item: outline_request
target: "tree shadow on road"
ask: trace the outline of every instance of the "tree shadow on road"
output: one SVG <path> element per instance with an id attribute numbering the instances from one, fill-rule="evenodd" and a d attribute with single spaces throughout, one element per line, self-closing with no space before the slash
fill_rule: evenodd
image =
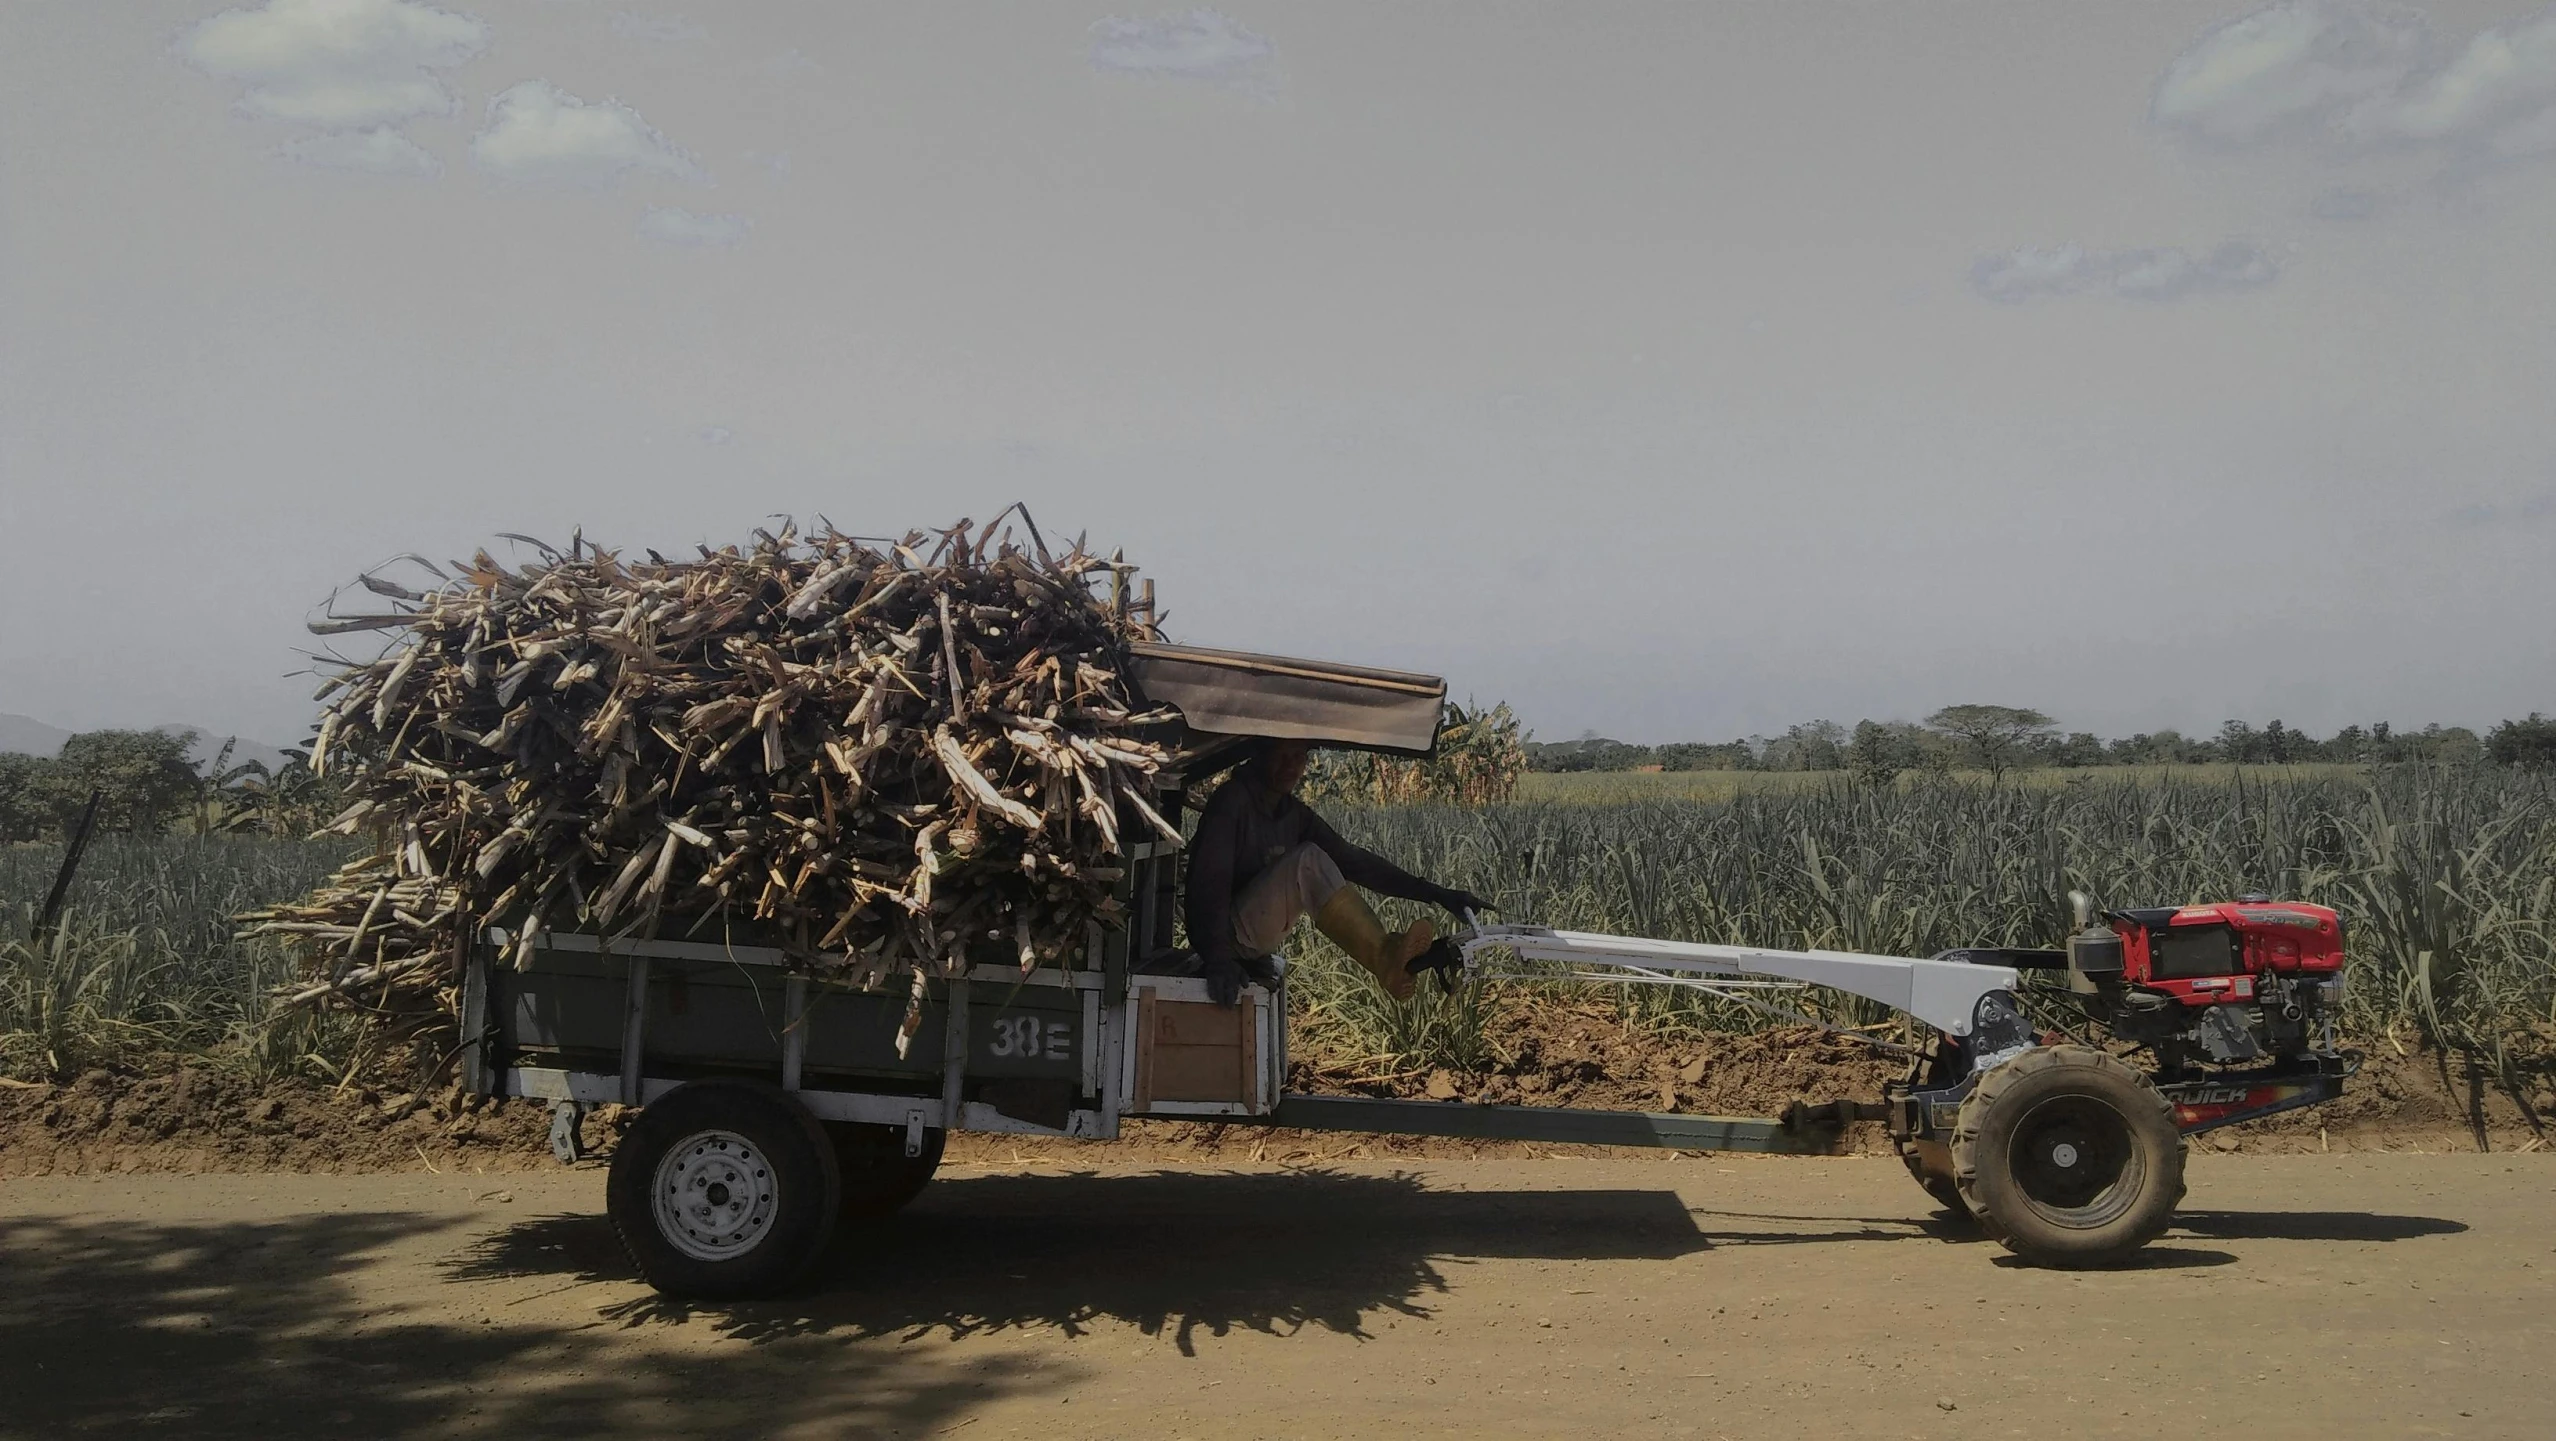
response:
<path id="1" fill-rule="evenodd" d="M 367 1281 L 385 1251 L 454 1221 L 408 1213 L 336 1213 L 222 1224 L 155 1224 L 58 1216 L 0 1219 L 0 1437 L 393 1437 L 424 1433 L 546 1438 L 653 1434 L 765 1436 L 809 1420 L 855 1419 L 863 1432 L 921 1434 L 990 1399 L 1054 1389 L 1077 1379 L 1080 1369 L 1009 1357 L 998 1375 L 917 1356 L 851 1350 L 642 1348 L 604 1328 L 540 1324 L 493 1307 L 486 1321 L 400 1317 L 417 1299 L 415 1274 Z"/>
<path id="2" fill-rule="evenodd" d="M 725 1333 L 760 1341 L 810 1334 L 963 1336 L 1043 1326 L 1073 1334 L 1104 1320 L 1171 1337 L 1189 1355 L 1199 1338 L 1243 1330 L 1282 1334 L 1309 1326 L 1362 1338 L 1376 1312 L 1429 1316 L 1427 1298 L 1448 1289 L 1446 1267 L 1477 1259 L 1671 1259 L 1706 1247 L 1685 1206 L 1671 1190 L 1430 1191 L 1417 1176 L 1304 1171 L 1280 1173 L 1021 1174 L 942 1179 L 898 1217 L 864 1223 L 841 1237 L 826 1271 L 805 1294 L 779 1301 L 702 1307 L 650 1297 L 609 1308 L 612 1319 L 631 1325 L 705 1317 Z M 632 1276 L 602 1217 L 564 1216 L 522 1222 L 471 1247 L 452 1268 L 456 1278 Z"/>

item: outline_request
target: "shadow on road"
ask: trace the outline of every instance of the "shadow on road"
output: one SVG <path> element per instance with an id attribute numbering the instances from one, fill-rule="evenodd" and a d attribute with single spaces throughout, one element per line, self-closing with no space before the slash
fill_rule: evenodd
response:
<path id="1" fill-rule="evenodd" d="M 1222 1336 L 1239 1329 L 1280 1334 L 1309 1326 L 1361 1337 L 1373 1312 L 1428 1316 L 1425 1298 L 1448 1288 L 1442 1267 L 1478 1258 L 1668 1259 L 1706 1247 L 1684 1204 L 1671 1191 L 1430 1191 L 1414 1176 L 1315 1172 L 996 1175 L 938 1180 L 904 1213 L 843 1235 L 826 1273 L 808 1293 L 776 1302 L 698 1307 L 651 1297 L 610 1308 L 624 1325 L 704 1316 L 725 1333 L 759 1341 L 811 1334 L 964 1336 L 1021 1327 L 1056 1327 L 1071 1334 L 1103 1319 L 1171 1336 L 1191 1355 L 1198 1335 Z M 552 1275 L 564 1281 L 633 1274 L 601 1216 L 563 1216 L 526 1221 L 473 1245 L 452 1268 L 459 1280 Z"/>
<path id="2" fill-rule="evenodd" d="M 1947 1243 L 1983 1240 L 1978 1227 L 1967 1218 L 1939 1210 L 1922 1218 L 1785 1215 L 1760 1212 L 1696 1209 L 1703 1237 L 1711 1245 L 1778 1245 L 1930 1239 Z M 2392 1242 L 2467 1231 L 2466 1223 L 2443 1218 L 2362 1212 L 2248 1212 L 2207 1210 L 2178 1212 L 2170 1232 L 2221 1241 L 2280 1240 Z M 2225 1265 L 2239 1259 L 2228 1252 L 2155 1245 L 2122 1262 L 2122 1270 Z M 1784 1229 L 1766 1229 L 1769 1223 L 1791 1223 Z M 1741 1223 L 1721 1228 L 1716 1222 Z"/>
<path id="3" fill-rule="evenodd" d="M 2362 1212 L 2291 1212 L 2184 1211 L 2177 1215 L 2174 1230 L 2219 1240 L 2292 1240 L 2394 1242 L 2424 1237 L 2463 1233 L 2470 1228 L 2463 1222 L 2441 1218 Z"/>
<path id="4" fill-rule="evenodd" d="M 2088 1271 L 2121 1272 L 2212 1268 L 2236 1263 L 2240 1258 L 2228 1252 L 2152 1243 L 2116 1260 L 2084 1268 Z M 1992 1265 L 2009 1269 L 2033 1268 L 2036 1264 L 2011 1254 L 2001 1254 L 1992 1258 Z"/>
<path id="5" fill-rule="evenodd" d="M 654 1435 L 765 1436 L 810 1419 L 859 1417 L 869 1434 L 922 1434 L 993 1398 L 1052 1390 L 1079 1378 L 1081 1370 L 1009 1356 L 998 1371 L 835 1346 L 750 1349 L 651 1348 L 638 1356 L 608 1328 L 530 1323 L 493 1301 L 487 1321 L 397 1319 L 421 1299 L 450 1306 L 450 1292 L 421 1298 L 415 1263 L 376 1268 L 381 1251 L 451 1222 L 412 1214 L 336 1214 L 225 1224 L 160 1225 L 50 1217 L 0 1220 L 0 1437 L 48 1438 L 75 1435 L 272 1438 L 484 1434 L 523 1438 Z"/>

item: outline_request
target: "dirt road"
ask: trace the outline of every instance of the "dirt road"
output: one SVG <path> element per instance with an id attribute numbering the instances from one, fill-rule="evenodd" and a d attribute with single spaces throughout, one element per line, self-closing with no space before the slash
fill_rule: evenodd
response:
<path id="1" fill-rule="evenodd" d="M 822 1288 L 788 1301 L 717 1310 L 665 1304 L 632 1280 L 600 1215 L 602 1176 L 594 1169 L 506 1175 L 83 1177 L 0 1181 L 0 1436 L 233 1436 L 1214 1436 L 2148 1437 L 2152 1435 L 2545 1437 L 2556 1432 L 2547 1360 L 2556 1337 L 2556 1164 L 2546 1156 L 2195 1156 L 2185 1223 L 2130 1270 L 2081 1275 L 2027 1270 L 1936 1218 L 1894 1162 L 1733 1158 L 1436 1162 L 1307 1172 L 957 1167 L 902 1219 L 843 1245 Z"/>

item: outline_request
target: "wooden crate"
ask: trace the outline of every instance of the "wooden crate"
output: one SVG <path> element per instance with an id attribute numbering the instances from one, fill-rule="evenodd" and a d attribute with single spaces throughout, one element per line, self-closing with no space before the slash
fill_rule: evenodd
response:
<path id="1" fill-rule="evenodd" d="M 1176 978 L 1136 978 L 1127 1003 L 1129 1048 L 1125 1111 L 1129 1114 L 1264 1115 L 1276 1102 L 1282 1043 L 1274 1033 L 1277 1019 L 1270 995 L 1256 987 L 1245 987 L 1239 1004 L 1227 1009 L 1208 1000 L 1203 982 Z"/>

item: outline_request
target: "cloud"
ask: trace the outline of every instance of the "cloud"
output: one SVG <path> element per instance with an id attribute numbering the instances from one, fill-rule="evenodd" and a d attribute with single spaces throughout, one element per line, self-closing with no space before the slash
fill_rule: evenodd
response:
<path id="1" fill-rule="evenodd" d="M 707 425 L 698 432 L 698 438 L 702 443 L 715 446 L 727 445 L 734 437 L 734 429 L 723 425 Z"/>
<path id="2" fill-rule="evenodd" d="M 1091 26 L 1090 62 L 1099 69 L 1126 74 L 1240 85 L 1265 78 L 1276 54 L 1271 42 L 1217 11 L 1202 9 L 1149 17 L 1109 17 Z"/>
<path id="3" fill-rule="evenodd" d="M 744 240 L 751 229 L 751 222 L 742 216 L 731 214 L 698 214 L 676 207 L 651 206 L 640 217 L 636 231 L 645 238 L 667 244 L 695 247 L 731 247 Z"/>
<path id="4" fill-rule="evenodd" d="M 2344 0 L 2295 0 L 2233 19 L 2210 30 L 2169 65 L 2152 99 L 2151 116 L 2158 123 L 2203 139 L 2241 145 L 2291 130 L 2330 129 L 2354 107 L 2401 84 L 2424 43 L 2422 21 L 2410 13 Z"/>
<path id="5" fill-rule="evenodd" d="M 2556 7 L 2517 23 L 2483 30 L 2444 66 L 2415 78 L 2399 92 L 2356 113 L 2347 124 L 2354 130 L 2384 140 L 2471 142 L 2505 154 L 2525 154 L 2549 148 L 2556 135 Z"/>
<path id="6" fill-rule="evenodd" d="M 385 125 L 368 130 L 319 132 L 288 141 L 275 152 L 282 157 L 323 168 L 391 175 L 430 176 L 440 173 L 441 166 L 435 157 L 397 130 Z"/>
<path id="7" fill-rule="evenodd" d="M 671 44 L 697 41 L 708 37 L 707 28 L 679 17 L 646 17 L 627 12 L 615 12 L 610 23 L 614 31 L 625 38 L 647 42 Z"/>
<path id="8" fill-rule="evenodd" d="M 486 49 L 491 29 L 476 18 L 407 0 L 271 0 L 263 6 L 223 11 L 193 27 L 180 39 L 180 55 L 204 73 L 246 85 L 239 105 L 246 114 L 338 130 L 366 129 L 454 111 L 454 96 L 432 72 L 459 65 Z"/>
<path id="9" fill-rule="evenodd" d="M 2163 302 L 2205 293 L 2250 290 L 2269 284 L 2278 274 L 2278 264 L 2265 250 L 2249 241 L 2229 240 L 2197 256 L 2178 247 L 2091 250 L 2075 245 L 2028 247 L 1980 258 L 1971 268 L 1972 287 L 1985 298 L 2006 304 L 2101 291 L 2126 299 Z"/>
<path id="10" fill-rule="evenodd" d="M 2161 126 L 2196 140 L 2238 147 L 2298 136 L 2348 154 L 2411 146 L 2476 157 L 2518 158 L 2556 152 L 2556 5 L 2509 24 L 2484 29 L 2459 46 L 2435 34 L 2423 13 L 2361 0 L 2288 0 L 2208 30 L 2168 66 L 2152 99 L 2151 118 Z"/>
<path id="11" fill-rule="evenodd" d="M 471 140 L 470 153 L 475 166 L 506 181 L 601 188 L 629 175 L 655 175 L 684 179 L 701 179 L 700 167 L 629 107 L 611 99 L 588 102 L 541 80 L 521 82 L 490 100 L 487 125 Z"/>

